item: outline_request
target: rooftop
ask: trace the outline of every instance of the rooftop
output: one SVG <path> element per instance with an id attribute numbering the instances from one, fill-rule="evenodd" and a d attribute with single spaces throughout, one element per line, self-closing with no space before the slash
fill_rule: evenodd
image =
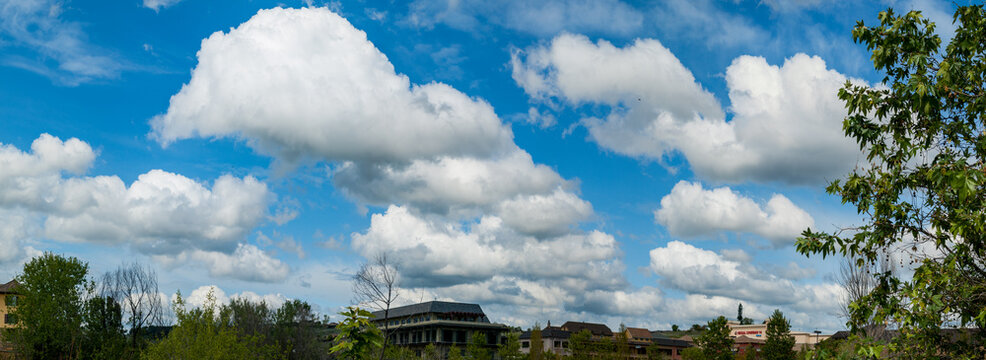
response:
<path id="1" fill-rule="evenodd" d="M 561 326 L 561 329 L 568 331 L 572 333 L 576 333 L 585 330 L 589 330 L 592 335 L 599 336 L 604 336 L 609 337 L 613 336 L 613 333 L 609 327 L 604 324 L 591 323 L 581 322 L 575 322 L 569 321 Z"/>
<path id="2" fill-rule="evenodd" d="M 0 285 L 0 294 L 11 293 L 16 293 L 15 288 L 20 285 L 19 284 L 16 280 L 12 280 L 4 284 Z"/>
<path id="3" fill-rule="evenodd" d="M 394 318 L 415 315 L 433 313 L 450 313 L 474 315 L 481 316 L 485 315 L 479 304 L 460 303 L 439 301 L 430 301 L 426 302 L 393 308 L 390 309 L 388 314 L 390 318 Z M 384 311 L 377 311 L 373 313 L 375 320 L 384 319 Z"/>

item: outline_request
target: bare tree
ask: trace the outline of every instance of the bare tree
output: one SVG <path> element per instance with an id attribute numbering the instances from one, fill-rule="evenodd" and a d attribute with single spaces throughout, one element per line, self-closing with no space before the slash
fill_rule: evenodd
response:
<path id="1" fill-rule="evenodd" d="M 165 305 L 159 292 L 156 273 L 149 267 L 143 267 L 138 262 L 127 265 L 122 265 L 115 270 L 105 273 L 101 280 L 100 295 L 105 296 L 110 296 L 120 302 L 126 322 L 129 327 L 133 346 L 137 348 L 141 346 L 140 339 L 142 330 L 146 327 L 161 324 Z"/>
<path id="2" fill-rule="evenodd" d="M 859 262 L 850 258 L 844 258 L 841 264 L 838 281 L 845 291 L 845 295 L 841 302 L 841 315 L 848 321 L 852 321 L 850 305 L 861 300 L 878 286 L 880 274 L 888 273 L 892 275 L 896 273 L 896 269 L 889 255 L 884 255 L 878 264 L 863 261 Z M 856 324 L 864 329 L 868 337 L 875 338 L 882 338 L 886 333 L 886 324 L 877 324 L 869 322 L 864 324 Z M 863 262 L 862 266 L 858 265 Z"/>
<path id="3" fill-rule="evenodd" d="M 380 358 L 383 360 L 389 338 L 389 311 L 400 295 L 399 282 L 399 267 L 389 259 L 387 253 L 380 253 L 373 260 L 363 264 L 353 278 L 353 290 L 356 303 L 371 307 L 384 312 L 383 323 L 384 340 Z"/>

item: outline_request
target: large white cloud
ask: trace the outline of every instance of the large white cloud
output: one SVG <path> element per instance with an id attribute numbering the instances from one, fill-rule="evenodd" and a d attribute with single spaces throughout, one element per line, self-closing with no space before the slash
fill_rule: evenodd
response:
<path id="1" fill-rule="evenodd" d="M 398 162 L 442 156 L 485 156 L 512 149 L 512 134 L 485 101 L 474 99 L 440 82 L 413 86 L 406 76 L 396 73 L 386 56 L 376 49 L 363 32 L 355 28 L 345 19 L 325 8 L 287 9 L 276 8 L 258 12 L 253 18 L 226 33 L 218 32 L 203 41 L 191 80 L 171 99 L 168 111 L 152 119 L 153 135 L 164 144 L 191 137 L 235 137 L 246 140 L 255 149 L 290 160 L 315 156 L 320 159 Z"/>
<path id="2" fill-rule="evenodd" d="M 278 260 L 260 255 L 241 245 L 247 235 L 268 218 L 268 208 L 275 198 L 265 184 L 252 177 L 237 178 L 229 175 L 220 176 L 210 186 L 177 174 L 155 169 L 142 174 L 129 187 L 117 176 L 83 176 L 97 155 L 88 144 L 75 138 L 63 141 L 48 134 L 43 134 L 31 144 L 31 152 L 24 152 L 11 145 L 0 145 L 0 204 L 0 222 L 8 224 L 0 235 L 0 240 L 23 245 L 26 239 L 44 238 L 67 242 L 113 244 L 127 244 L 146 254 L 169 257 L 189 252 L 217 254 L 205 260 L 216 275 L 235 277 L 248 277 L 268 281 L 283 279 L 288 268 Z M 255 276 L 244 275 L 237 267 L 267 273 Z M 245 264 L 244 261 L 265 260 L 269 267 Z M 11 250 L 11 254 L 23 252 Z"/>
<path id="3" fill-rule="evenodd" d="M 552 36 L 564 31 L 611 34 L 616 35 L 629 35 L 641 28 L 644 22 L 645 15 L 633 7 L 619 0 L 587 0 L 485 1 L 471 0 L 455 1 L 433 0 L 416 0 L 410 4 L 406 23 L 418 27 L 430 28 L 437 24 L 443 24 L 453 28 L 466 31 L 479 32 L 487 30 L 488 24 L 492 24 L 513 30 L 541 36 Z"/>
<path id="4" fill-rule="evenodd" d="M 678 241 L 673 241 L 662 247 L 656 248 L 650 251 L 650 269 L 661 278 L 662 283 L 693 295 L 717 296 L 726 297 L 773 306 L 786 306 L 799 311 L 833 312 L 839 307 L 837 295 L 843 289 L 836 284 L 829 283 L 813 284 L 796 282 L 780 277 L 749 264 L 725 259 L 722 255 Z"/>
<path id="5" fill-rule="evenodd" d="M 705 178 L 720 181 L 779 181 L 795 183 L 818 183 L 843 174 L 860 158 L 858 148 L 842 134 L 841 122 L 846 112 L 836 93 L 848 78 L 827 67 L 822 59 L 799 54 L 787 59 L 782 67 L 772 66 L 761 57 L 740 56 L 725 71 L 733 118 L 729 121 L 711 93 L 703 89 L 672 53 L 655 40 L 639 40 L 621 49 L 605 41 L 593 43 L 583 36 L 565 34 L 557 37 L 549 44 L 515 53 L 512 59 L 514 80 L 537 102 L 563 101 L 574 106 L 587 103 L 609 105 L 613 110 L 603 118 L 588 117 L 581 120 L 591 139 L 602 147 L 627 156 L 656 159 L 679 153 L 687 159 L 694 172 Z"/>
<path id="6" fill-rule="evenodd" d="M 661 207 L 654 212 L 655 220 L 666 228 L 672 235 L 685 237 L 708 236 L 721 231 L 729 231 L 750 233 L 762 236 L 770 240 L 774 246 L 779 247 L 791 244 L 802 231 L 814 225 L 814 221 L 810 215 L 781 194 L 774 194 L 764 206 L 747 197 L 738 194 L 728 187 L 723 187 L 705 190 L 701 184 L 684 181 L 679 181 L 669 193 L 661 199 Z"/>

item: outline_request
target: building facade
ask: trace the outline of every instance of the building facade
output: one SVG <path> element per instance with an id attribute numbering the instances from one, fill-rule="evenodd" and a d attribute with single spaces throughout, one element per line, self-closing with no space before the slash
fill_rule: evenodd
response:
<path id="1" fill-rule="evenodd" d="M 15 280 L 11 280 L 10 282 L 0 285 L 0 310 L 0 329 L 12 328 L 17 326 L 17 321 L 15 317 L 10 311 L 16 308 L 21 296 L 17 293 L 16 288 L 18 284 Z"/>
<path id="2" fill-rule="evenodd" d="M 544 352 L 549 352 L 560 355 L 567 356 L 572 355 L 569 346 L 569 338 L 571 334 L 569 331 L 562 330 L 561 327 L 552 327 L 549 322 L 548 326 L 541 330 L 541 345 Z M 521 347 L 520 351 L 525 354 L 529 354 L 532 347 L 538 344 L 531 344 L 531 331 L 526 331 L 521 334 L 519 339 Z"/>
<path id="3" fill-rule="evenodd" d="M 506 340 L 505 333 L 509 330 L 506 325 L 492 323 L 478 304 L 473 304 L 437 301 L 431 301 L 390 309 L 386 317 L 383 311 L 374 312 L 371 321 L 380 329 L 386 332 L 390 343 L 409 348 L 420 356 L 423 349 L 429 344 L 434 344 L 439 353 L 445 356 L 453 345 L 463 350 L 475 337 L 480 337 L 489 349 L 493 351 Z"/>

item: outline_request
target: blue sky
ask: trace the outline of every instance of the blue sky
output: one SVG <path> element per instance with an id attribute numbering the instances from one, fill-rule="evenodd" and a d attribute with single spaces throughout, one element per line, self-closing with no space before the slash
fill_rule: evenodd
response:
<path id="1" fill-rule="evenodd" d="M 95 275 L 134 259 L 157 268 L 163 293 L 183 292 L 197 298 L 211 285 L 225 296 L 248 296 L 274 302 L 300 297 L 330 315 L 352 301 L 348 277 L 365 259 L 386 251 L 401 264 L 405 302 L 440 299 L 481 303 L 495 321 L 526 327 L 536 322 L 578 320 L 658 328 L 704 322 L 719 314 L 733 317 L 740 302 L 747 316 L 760 320 L 779 307 L 798 330 L 840 330 L 837 260 L 807 259 L 794 251 L 794 238 L 806 227 L 834 230 L 860 221 L 855 212 L 821 189 L 863 161 L 856 146 L 841 136 L 842 105 L 834 93 L 846 80 L 873 85 L 880 81 L 864 48 L 851 42 L 850 29 L 858 19 L 872 24 L 882 8 L 921 9 L 949 37 L 952 3 L 928 0 L 867 2 L 795 1 L 708 1 L 622 2 L 617 0 L 543 1 L 376 1 L 304 2 L 160 0 L 113 2 L 2 0 L 0 10 L 0 234 L 0 277 L 11 278 L 28 257 L 48 250 L 88 260 Z"/>

